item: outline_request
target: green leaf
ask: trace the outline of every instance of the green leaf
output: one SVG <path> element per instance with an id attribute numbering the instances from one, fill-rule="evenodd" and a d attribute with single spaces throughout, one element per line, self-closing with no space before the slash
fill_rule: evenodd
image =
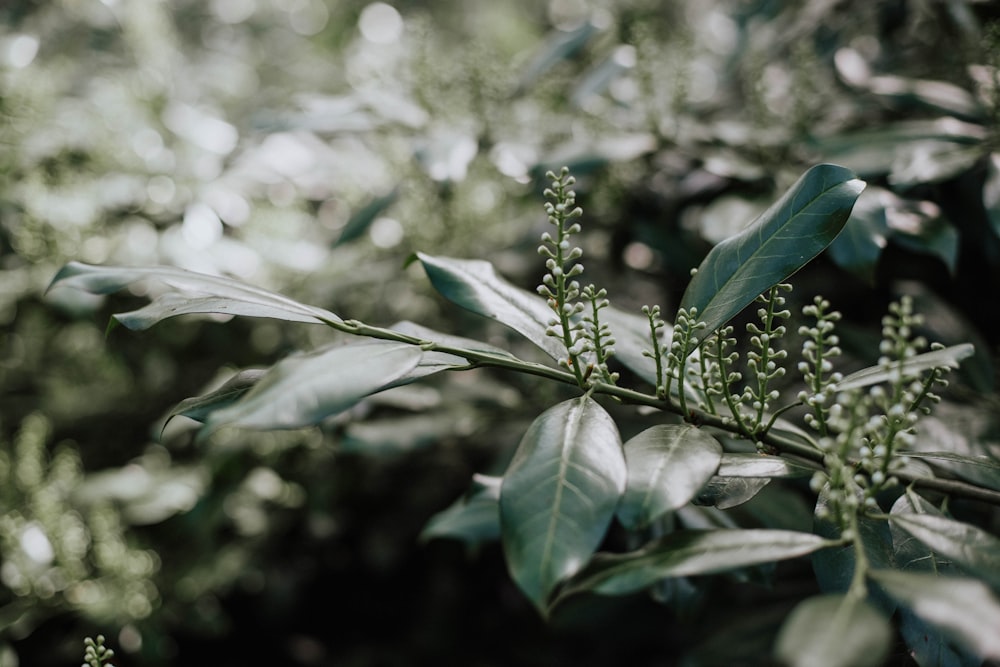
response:
<path id="1" fill-rule="evenodd" d="M 724 453 L 717 474 L 721 477 L 754 478 L 792 478 L 812 475 L 816 469 L 778 456 L 750 453 Z"/>
<path id="2" fill-rule="evenodd" d="M 812 556 L 813 566 L 821 592 L 842 593 L 848 591 L 855 571 L 857 556 L 854 544 L 847 545 L 819 551 Z M 860 516 L 858 520 L 858 536 L 867 559 L 872 567 L 889 568 L 894 566 L 891 535 L 887 521 Z M 840 537 L 840 530 L 834 522 L 828 519 L 816 518 L 814 528 L 817 534 L 830 538 Z M 881 599 L 876 596 L 872 601 L 888 614 L 892 614 L 893 606 L 890 600 Z M 824 491 L 819 497 L 816 508 L 817 512 L 828 505 L 828 500 Z"/>
<path id="3" fill-rule="evenodd" d="M 502 479 L 476 475 L 475 480 L 475 488 L 465 497 L 458 500 L 446 509 L 433 516 L 428 522 L 421 534 L 421 540 L 427 541 L 436 538 L 452 538 L 462 540 L 471 546 L 500 539 L 499 497 Z"/>
<path id="4" fill-rule="evenodd" d="M 965 667 L 978 667 L 983 660 L 971 656 L 951 642 L 942 630 L 914 613 L 906 606 L 899 610 L 899 626 L 900 632 L 910 649 L 914 659 L 920 666 Z M 896 524 L 890 524 L 894 553 L 894 560 L 900 571 L 939 575 L 959 576 L 964 574 L 948 560 L 940 557 Z M 890 514 L 928 514 L 941 516 L 941 511 L 912 490 L 908 489 L 893 505 Z"/>
<path id="5" fill-rule="evenodd" d="M 352 214 L 342 230 L 340 235 L 335 243 L 334 247 L 346 244 L 362 235 L 371 225 L 377 217 L 395 203 L 399 195 L 399 191 L 397 187 L 386 194 L 374 198 L 365 205 Z"/>
<path id="6" fill-rule="evenodd" d="M 867 188 L 860 196 L 842 232 L 831 244 L 828 251 L 829 257 L 840 267 L 862 278 L 870 285 L 874 284 L 876 267 L 884 249 L 887 245 L 888 225 L 886 218 L 886 210 L 885 197 L 895 197 L 883 188 Z"/>
<path id="7" fill-rule="evenodd" d="M 579 571 L 589 560 L 603 539 L 626 484 L 626 466 L 618 431 L 610 415 L 591 398 L 585 396 L 561 403 L 546 411 L 533 422 L 524 436 L 505 475 L 501 490 L 500 505 L 503 548 L 511 575 L 521 589 L 544 614 L 550 594 L 559 583 Z"/>
<path id="8" fill-rule="evenodd" d="M 872 366 L 855 372 L 845 377 L 835 385 L 835 391 L 841 391 L 865 387 L 888 381 L 895 373 L 901 371 L 906 376 L 914 376 L 926 370 L 938 367 L 957 368 L 960 361 L 972 355 L 975 351 L 973 346 L 968 343 L 964 343 L 920 354 L 907 359 L 902 362 L 901 369 L 899 364 L 894 364 L 888 369 L 883 366 Z"/>
<path id="9" fill-rule="evenodd" d="M 263 378 L 237 402 L 208 416 L 202 437 L 225 425 L 258 429 L 281 429 L 298 428 L 316 424 L 351 407 L 366 396 L 399 383 L 406 376 L 415 372 L 419 378 L 418 366 L 426 354 L 417 346 L 372 340 L 360 343 L 326 348 L 309 353 L 295 355 L 284 359 L 271 368 Z"/>
<path id="10" fill-rule="evenodd" d="M 951 559 L 972 573 L 976 574 L 996 585 L 1000 585 L 1000 539 L 974 526 L 944 517 L 927 514 L 890 514 L 890 520 L 914 537 L 936 552 Z"/>
<path id="11" fill-rule="evenodd" d="M 554 318 L 554 314 L 541 297 L 516 287 L 497 275 L 491 263 L 481 260 L 466 260 L 430 256 L 423 253 L 416 253 L 433 285 L 444 297 L 473 312 L 498 321 L 519 333 L 557 360 L 566 356 L 566 351 L 561 341 L 545 334 L 549 320 Z"/>
<path id="12" fill-rule="evenodd" d="M 698 337 L 703 338 L 725 323 L 749 304 L 759 295 L 790 276 L 824 250 L 840 232 L 847 220 L 855 201 L 866 185 L 845 168 L 824 164 L 813 167 L 800 178 L 785 195 L 740 233 L 715 246 L 699 267 L 682 298 L 680 307 L 687 309 L 697 308 L 699 319 L 708 325 Z"/>
<path id="13" fill-rule="evenodd" d="M 797 605 L 788 618 L 778 636 L 775 649 L 776 658 L 790 667 L 875 667 L 882 664 L 891 647 L 892 631 L 888 619 L 874 607 L 862 599 L 845 595 L 832 594 L 809 598 Z"/>
<path id="14" fill-rule="evenodd" d="M 1000 461 L 988 456 L 980 455 L 964 455 L 946 451 L 902 451 L 896 453 L 900 456 L 927 461 L 952 472 L 962 478 L 995 490 L 1000 490 Z"/>
<path id="15" fill-rule="evenodd" d="M 108 294 L 143 281 L 151 281 L 173 289 L 161 295 L 150 304 L 138 310 L 116 315 L 115 319 L 130 329 L 143 330 L 165 319 L 183 314 L 206 313 L 272 318 L 305 323 L 341 322 L 340 318 L 329 311 L 300 303 L 277 293 L 232 279 L 193 272 L 170 267 L 133 268 L 129 267 L 104 267 L 72 262 L 62 268 L 52 280 L 49 289 L 59 286 L 73 287 L 97 294 Z"/>
<path id="16" fill-rule="evenodd" d="M 600 554 L 594 557 L 591 564 L 569 582 L 560 597 L 586 591 L 609 595 L 623 595 L 643 589 L 661 579 L 671 577 L 712 574 L 801 556 L 838 543 L 813 534 L 794 531 L 762 529 L 722 529 L 718 530 L 681 530 L 670 534 L 636 551 L 624 554 Z"/>
<path id="17" fill-rule="evenodd" d="M 869 575 L 886 593 L 911 610 L 919 617 L 934 625 L 984 659 L 995 660 L 1000 659 L 1000 602 L 985 583 L 972 579 L 886 570 L 871 570 Z"/>
<path id="18" fill-rule="evenodd" d="M 716 474 L 701 490 L 694 502 L 700 505 L 709 505 L 721 509 L 729 509 L 740 505 L 750 500 L 755 496 L 771 481 L 767 477 L 723 477 Z"/>
<path id="19" fill-rule="evenodd" d="M 525 92 L 543 75 L 562 60 L 570 57 L 585 46 L 588 41 L 605 26 L 600 26 L 591 21 L 587 21 L 571 30 L 555 30 L 551 31 L 543 44 L 521 73 L 515 94 L 520 94 Z"/>
<path id="20" fill-rule="evenodd" d="M 716 439 L 698 428 L 688 425 L 658 425 L 645 430 L 625 443 L 624 449 L 628 472 L 628 479 L 625 493 L 617 513 L 619 519 L 628 529 L 638 529 L 648 525 L 665 514 L 674 511 L 687 504 L 718 469 L 723 449 Z"/>
<path id="21" fill-rule="evenodd" d="M 176 416 L 184 416 L 203 423 L 212 412 L 233 404 L 255 385 L 267 373 L 267 369 L 247 369 L 238 372 L 217 389 L 201 396 L 186 399 L 177 404 L 168 416 L 167 421 Z"/>

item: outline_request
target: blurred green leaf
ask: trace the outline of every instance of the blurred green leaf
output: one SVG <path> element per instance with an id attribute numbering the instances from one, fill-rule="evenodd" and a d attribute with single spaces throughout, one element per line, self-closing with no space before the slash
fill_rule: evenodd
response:
<path id="1" fill-rule="evenodd" d="M 882 366 L 873 366 L 851 373 L 836 384 L 835 391 L 844 391 L 861 388 L 888 381 L 893 374 L 901 371 L 905 375 L 917 375 L 923 371 L 938 367 L 957 368 L 960 361 L 971 356 L 974 352 L 974 348 L 969 342 L 920 354 L 904 360 L 901 365 L 895 363 L 889 370 Z"/>
<path id="2" fill-rule="evenodd" d="M 662 516 L 687 504 L 718 469 L 723 450 L 718 441 L 706 432 L 689 425 L 656 425 L 625 442 L 624 450 L 628 471 L 627 487 L 617 512 L 618 519 L 628 528 L 633 530 L 646 526 Z"/>
<path id="3" fill-rule="evenodd" d="M 168 416 L 167 421 L 176 416 L 184 416 L 200 422 L 205 422 L 207 418 L 212 412 L 228 406 L 236 402 L 248 391 L 267 373 L 267 369 L 247 369 L 238 372 L 217 389 L 203 395 L 186 399 L 177 404 Z"/>
<path id="4" fill-rule="evenodd" d="M 647 317 L 620 310 L 611 305 L 601 310 L 601 321 L 607 324 L 615 339 L 615 359 L 619 361 L 643 380 L 654 386 L 659 382 L 656 373 L 655 361 L 651 358 L 643 355 L 643 351 L 652 349 L 651 334 Z M 671 328 L 667 325 L 660 330 L 662 349 L 668 349 Z"/>
<path id="5" fill-rule="evenodd" d="M 846 595 L 831 594 L 808 598 L 795 607 L 780 631 L 775 648 L 776 657 L 790 667 L 874 667 L 881 665 L 891 646 L 892 628 L 887 618 L 874 607 L 862 599 Z"/>
<path id="6" fill-rule="evenodd" d="M 696 308 L 699 320 L 708 325 L 698 336 L 703 338 L 728 321 L 761 294 L 790 276 L 825 249 L 841 231 L 857 198 L 866 185 L 846 169 L 834 165 L 823 164 L 811 168 L 773 205 L 739 234 L 715 246 L 702 263 L 681 299 L 680 307 L 689 310 Z"/>
<path id="7" fill-rule="evenodd" d="M 928 574 L 887 570 L 874 570 L 869 573 L 870 578 L 890 595 L 915 613 L 919 617 L 940 628 L 964 646 L 973 651 L 983 659 L 994 660 L 1000 659 L 1000 603 L 987 585 L 978 580 L 954 577 L 945 577 Z"/>
<path id="8" fill-rule="evenodd" d="M 386 194 L 374 198 L 358 210 L 349 218 L 333 247 L 341 246 L 354 240 L 364 234 L 378 216 L 391 207 L 397 201 L 400 191 L 396 188 Z"/>
<path id="9" fill-rule="evenodd" d="M 428 540 L 436 538 L 450 538 L 459 539 L 472 546 L 500 539 L 500 524 L 499 501 L 502 478 L 486 478 L 478 475 L 475 479 L 475 488 L 465 497 L 458 500 L 450 506 L 432 517 L 428 522 L 421 534 L 421 540 Z M 489 484 L 482 484 L 483 479 L 491 480 Z"/>
<path id="10" fill-rule="evenodd" d="M 642 549 L 624 554 L 597 554 L 587 567 L 569 582 L 560 597 L 586 591 L 609 595 L 624 595 L 640 590 L 661 579 L 669 577 L 714 574 L 744 567 L 802 556 L 837 543 L 812 534 L 793 531 L 762 529 L 721 529 L 717 530 L 680 530 L 650 543 Z"/>
<path id="11" fill-rule="evenodd" d="M 890 521 L 897 525 L 936 552 L 953 560 L 963 567 L 996 585 L 1000 585 L 1000 539 L 977 527 L 941 516 L 926 514 L 897 514 L 890 514 Z"/>
<path id="12" fill-rule="evenodd" d="M 286 358 L 276 364 L 238 401 L 209 415 L 203 430 L 203 437 L 223 426 L 263 429 L 288 429 L 314 425 L 349 408 L 368 395 L 389 387 L 417 369 L 425 353 L 417 346 L 374 340 L 328 348 Z"/>
<path id="13" fill-rule="evenodd" d="M 505 475 L 501 489 L 500 506 L 503 548 L 512 578 L 541 612 L 545 613 L 549 597 L 559 583 L 579 571 L 589 560 L 603 539 L 626 484 L 626 465 L 617 428 L 609 414 L 591 398 L 586 396 L 558 404 L 535 419 L 524 436 Z"/>
<path id="14" fill-rule="evenodd" d="M 969 654 L 960 647 L 953 644 L 942 630 L 916 614 L 908 607 L 904 606 L 899 611 L 899 630 L 910 649 L 914 659 L 920 666 L 963 667 L 978 667 L 983 660 Z M 940 557 L 896 524 L 890 524 L 895 560 L 900 571 L 935 575 L 960 576 L 964 573 L 948 559 Z M 891 514 L 927 514 L 941 516 L 941 512 L 928 501 L 910 489 L 898 498 L 891 509 Z"/>
<path id="15" fill-rule="evenodd" d="M 303 304 L 277 293 L 232 279 L 193 272 L 170 267 L 131 268 L 127 267 L 104 267 L 72 262 L 62 268 L 52 280 L 49 289 L 59 286 L 71 287 L 99 294 L 108 294 L 145 280 L 165 285 L 176 290 L 161 295 L 144 308 L 115 316 L 116 320 L 132 330 L 144 330 L 164 319 L 184 314 L 207 313 L 273 318 L 290 321 L 318 324 L 326 321 L 341 322 L 340 318 L 327 310 Z"/>

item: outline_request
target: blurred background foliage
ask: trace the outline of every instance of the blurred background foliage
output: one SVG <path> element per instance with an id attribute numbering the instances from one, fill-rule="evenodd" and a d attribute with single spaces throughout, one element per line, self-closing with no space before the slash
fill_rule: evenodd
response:
<path id="1" fill-rule="evenodd" d="M 352 0 L 8 0 L 0 5 L 0 606 L 0 666 L 73 664 L 85 635 L 108 634 L 122 665 L 211 664 L 391 665 L 416 664 L 754 664 L 798 592 L 736 583 L 679 614 L 713 623 L 678 624 L 677 614 L 644 600 L 605 601 L 543 624 L 508 581 L 497 547 L 418 541 L 424 524 L 466 490 L 471 473 L 499 473 L 527 423 L 560 390 L 493 373 L 468 374 L 383 394 L 320 430 L 280 434 L 222 433 L 206 445 L 193 443 L 191 424 L 163 420 L 173 403 L 217 385 L 239 368 L 267 365 L 289 352 L 328 341 L 328 330 L 258 321 L 182 318 L 140 335 L 103 330 L 108 317 L 142 295 L 95 298 L 43 290 L 66 260 L 133 265 L 163 264 L 238 277 L 375 324 L 406 319 L 522 349 L 502 331 L 444 306 L 406 256 L 415 251 L 492 260 L 513 281 L 531 289 L 541 273 L 535 247 L 545 222 L 539 193 L 545 170 L 568 164 L 579 179 L 587 270 L 621 308 L 659 302 L 671 313 L 690 273 L 712 245 L 741 228 L 814 162 L 831 161 L 850 167 L 869 183 L 842 238 L 795 282 L 804 301 L 820 290 L 848 315 L 845 327 L 860 363 L 870 356 L 884 304 L 901 289 L 916 295 L 937 340 L 977 342 L 979 358 L 966 373 L 962 408 L 948 418 L 947 437 L 998 443 L 993 363 L 1000 340 L 1000 133 L 1000 13 L 995 3 L 966 0 L 852 0 L 787 3 L 770 0 L 603 0 L 383 2 Z M 764 523 L 792 524 L 810 509 L 783 495 L 757 507 Z"/>

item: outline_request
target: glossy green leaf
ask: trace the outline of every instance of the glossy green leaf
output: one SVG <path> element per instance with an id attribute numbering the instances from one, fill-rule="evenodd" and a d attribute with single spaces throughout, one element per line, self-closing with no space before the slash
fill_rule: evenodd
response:
<path id="1" fill-rule="evenodd" d="M 541 297 L 516 287 L 497 275 L 491 263 L 481 260 L 468 260 L 429 256 L 423 253 L 417 253 L 433 286 L 444 296 L 461 307 L 504 324 L 522 335 L 557 360 L 566 356 L 566 351 L 560 340 L 546 335 L 545 331 L 554 314 Z"/>
<path id="2" fill-rule="evenodd" d="M 890 520 L 895 524 L 936 552 L 951 559 L 970 572 L 978 575 L 996 585 L 1000 585 L 1000 539 L 977 527 L 941 516 L 926 514 L 890 514 Z"/>
<path id="3" fill-rule="evenodd" d="M 186 399 L 177 404 L 170 414 L 168 420 L 176 416 L 184 416 L 203 423 L 211 413 L 235 403 L 254 386 L 267 373 L 267 369 L 247 369 L 238 372 L 218 388 L 204 395 Z"/>
<path id="4" fill-rule="evenodd" d="M 619 519 L 627 528 L 636 529 L 646 526 L 667 513 L 674 511 L 687 504 L 718 469 L 722 454 L 722 448 L 718 441 L 707 433 L 691 425 L 656 425 L 625 442 L 624 449 L 628 472 L 627 487 L 617 514 Z"/>
<path id="5" fill-rule="evenodd" d="M 851 172 L 835 165 L 823 164 L 810 169 L 772 206 L 740 233 L 715 246 L 699 267 L 682 298 L 680 306 L 688 311 L 697 307 L 698 319 L 709 325 L 700 335 L 705 336 L 724 324 L 748 305 L 759 295 L 790 276 L 825 249 L 841 231 L 858 196 L 866 185 Z"/>
<path id="6" fill-rule="evenodd" d="M 993 660 L 1000 659 L 1000 602 L 987 585 L 978 580 L 890 570 L 874 570 L 869 572 L 870 578 L 895 599 L 926 621 L 940 628 L 950 636 L 983 658 Z"/>
<path id="7" fill-rule="evenodd" d="M 566 586 L 565 595 L 587 591 L 610 595 L 622 595 L 640 590 L 663 578 L 670 577 L 713 574 L 745 567 L 803 556 L 836 543 L 813 534 L 793 531 L 762 529 L 721 529 L 717 530 L 682 530 L 669 534 L 639 550 L 624 554 L 600 554 Z"/>
<path id="8" fill-rule="evenodd" d="M 618 430 L 609 414 L 591 398 L 585 396 L 558 404 L 538 417 L 525 434 L 505 475 L 501 490 L 500 505 L 503 548 L 511 575 L 521 589 L 544 614 L 550 595 L 558 584 L 584 567 L 603 539 L 626 484 L 626 466 Z"/>
<path id="9" fill-rule="evenodd" d="M 778 636 L 775 648 L 776 657 L 788 667 L 876 667 L 882 663 L 891 648 L 892 630 L 889 621 L 880 611 L 862 599 L 840 594 L 831 594 L 809 598 L 797 605 L 788 618 Z"/>
<path id="10" fill-rule="evenodd" d="M 894 364 L 889 370 L 883 366 L 874 366 L 863 369 L 850 374 L 837 383 L 835 387 L 836 391 L 846 391 L 852 389 L 861 388 L 888 381 L 893 374 L 901 370 L 906 376 L 915 376 L 926 370 L 938 367 L 957 368 L 960 361 L 974 354 L 974 348 L 969 342 L 944 348 L 916 355 L 903 361 L 900 369 L 900 364 Z"/>
<path id="11" fill-rule="evenodd" d="M 73 287 L 97 294 L 108 294 L 140 282 L 151 281 L 174 289 L 157 297 L 148 305 L 138 310 L 116 315 L 115 319 L 130 329 L 143 330 L 165 319 L 183 314 L 206 313 L 272 318 L 303 323 L 341 322 L 340 318 L 327 310 L 303 304 L 277 293 L 232 279 L 193 272 L 170 267 L 156 267 L 144 268 L 96 266 L 73 262 L 63 267 L 52 280 L 49 289 L 59 286 Z"/>
<path id="12" fill-rule="evenodd" d="M 721 477 L 760 478 L 792 478 L 812 475 L 816 469 L 781 457 L 762 454 L 744 453 L 727 453 L 723 454 L 717 474 Z"/>
<path id="13" fill-rule="evenodd" d="M 334 247 L 346 244 L 360 237 L 371 225 L 378 216 L 394 204 L 398 198 L 399 192 L 398 187 L 386 194 L 374 198 L 352 214 L 343 228 L 340 235 L 335 243 Z"/>
<path id="14" fill-rule="evenodd" d="M 412 345 L 373 340 L 360 343 L 326 348 L 310 353 L 294 355 L 279 362 L 249 391 L 237 402 L 208 416 L 203 434 L 207 435 L 222 426 L 233 426 L 258 429 L 279 429 L 298 428 L 316 424 L 349 408 L 368 395 L 390 386 L 417 368 L 425 353 L 420 348 Z"/>

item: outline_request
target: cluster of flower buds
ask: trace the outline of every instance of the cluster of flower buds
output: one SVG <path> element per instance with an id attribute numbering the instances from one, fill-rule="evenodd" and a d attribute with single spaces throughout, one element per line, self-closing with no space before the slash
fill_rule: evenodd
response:
<path id="1" fill-rule="evenodd" d="M 787 356 L 787 350 L 777 348 L 776 343 L 786 334 L 786 326 L 779 323 L 792 315 L 789 310 L 783 308 L 786 299 L 779 292 L 787 292 L 792 289 L 791 285 L 783 283 L 775 286 L 767 293 L 757 298 L 763 305 L 758 309 L 757 314 L 762 326 L 757 326 L 754 322 L 747 323 L 747 330 L 750 335 L 750 349 L 747 354 L 749 382 L 744 392 L 743 401 L 749 403 L 755 413 L 752 431 L 757 431 L 761 429 L 771 403 L 779 398 L 779 390 L 770 388 L 770 382 L 785 375 L 785 369 L 782 363 Z"/>
<path id="2" fill-rule="evenodd" d="M 802 347 L 802 361 L 797 365 L 808 389 L 799 392 L 798 399 L 812 410 L 804 416 L 804 422 L 822 435 L 826 435 L 828 431 L 829 411 L 835 405 L 836 383 L 843 379 L 842 374 L 833 370 L 833 359 L 841 355 L 838 336 L 834 333 L 835 327 L 841 316 L 840 312 L 830 310 L 830 303 L 818 295 L 812 303 L 802 308 L 803 315 L 813 318 L 816 323 L 812 326 L 801 326 L 797 332 L 805 338 Z"/>

